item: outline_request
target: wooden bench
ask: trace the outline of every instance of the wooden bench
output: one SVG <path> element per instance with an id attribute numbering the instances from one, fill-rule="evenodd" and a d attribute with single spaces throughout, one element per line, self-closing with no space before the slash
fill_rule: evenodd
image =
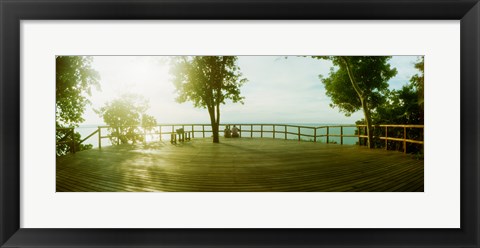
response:
<path id="1" fill-rule="evenodd" d="M 184 131 L 184 130 L 182 127 L 181 129 L 177 129 L 176 132 L 171 134 L 171 142 L 172 144 L 176 144 L 178 140 L 178 142 L 183 142 L 191 140 L 191 131 Z"/>

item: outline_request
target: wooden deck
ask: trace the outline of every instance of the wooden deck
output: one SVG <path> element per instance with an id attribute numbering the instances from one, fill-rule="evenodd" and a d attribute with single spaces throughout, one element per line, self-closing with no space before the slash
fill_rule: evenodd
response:
<path id="1" fill-rule="evenodd" d="M 79 152 L 57 158 L 56 181 L 56 192 L 139 192 L 162 191 L 187 192 L 340 192 L 390 192 L 394 191 L 407 192 L 424 191 L 424 162 L 402 152 L 379 150 L 371 150 L 358 146 L 292 141 L 293 140 L 243 138 L 237 139 L 221 139 L 221 143 L 214 145 L 210 139 L 196 138 L 189 142 L 173 145 L 168 142 L 133 146 L 115 146 Z"/>

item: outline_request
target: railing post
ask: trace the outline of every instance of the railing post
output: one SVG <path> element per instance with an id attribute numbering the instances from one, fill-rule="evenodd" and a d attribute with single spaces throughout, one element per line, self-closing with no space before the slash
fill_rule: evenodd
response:
<path id="1" fill-rule="evenodd" d="M 243 126 L 239 125 L 239 137 L 242 137 L 242 127 Z"/>
<path id="2" fill-rule="evenodd" d="M 359 126 L 355 126 L 357 127 L 357 131 L 358 141 L 359 146 L 361 146 L 360 130 L 360 127 Z"/>
<path id="3" fill-rule="evenodd" d="M 388 126 L 385 126 L 385 150 L 388 150 Z"/>
<path id="4" fill-rule="evenodd" d="M 285 133 L 284 131 L 285 136 L 285 140 L 287 140 L 287 125 L 285 125 L 284 127 Z"/>
<path id="5" fill-rule="evenodd" d="M 340 140 L 342 146 L 343 144 L 343 126 L 340 126 Z"/>
<path id="6" fill-rule="evenodd" d="M 302 140 L 301 139 L 301 129 L 302 128 L 298 127 L 298 141 Z"/>
<path id="7" fill-rule="evenodd" d="M 101 135 L 101 127 L 98 127 L 98 139 L 99 149 L 101 149 L 101 138 L 102 140 Z"/>
<path id="8" fill-rule="evenodd" d="M 194 125 L 192 125 L 192 128 L 191 131 L 192 129 L 191 136 L 192 134 L 191 138 L 194 138 Z"/>
<path id="9" fill-rule="evenodd" d="M 205 125 L 202 125 L 202 133 L 204 139 L 205 137 Z"/>
<path id="10" fill-rule="evenodd" d="M 251 129 L 250 130 L 251 134 L 251 138 L 253 138 L 253 125 L 251 125 Z"/>
<path id="11" fill-rule="evenodd" d="M 314 128 L 314 142 L 317 142 L 317 128 Z"/>
<path id="12" fill-rule="evenodd" d="M 273 125 L 273 139 L 275 139 L 275 125 Z"/>
<path id="13" fill-rule="evenodd" d="M 329 126 L 327 126 L 326 129 L 326 142 L 328 145 L 329 141 Z"/>
<path id="14" fill-rule="evenodd" d="M 407 138 L 406 133 L 406 126 L 404 126 L 404 138 L 403 142 L 404 154 L 406 154 L 407 147 L 406 144 L 406 136 Z"/>

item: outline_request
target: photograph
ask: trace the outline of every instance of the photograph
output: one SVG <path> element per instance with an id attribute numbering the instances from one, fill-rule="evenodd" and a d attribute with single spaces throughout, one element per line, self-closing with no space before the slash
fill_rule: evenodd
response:
<path id="1" fill-rule="evenodd" d="M 382 247 L 427 248 L 436 247 L 479 248 L 479 172 L 480 0 L 436 0 L 414 1 L 395 0 L 227 1 L 206 0 L 186 1 L 155 0 L 143 1 L 91 0 L 55 1 L 50 0 L 22 1 L 0 0 L 0 58 L 0 126 L 3 131 L 0 137 L 0 247 Z"/>
<path id="2" fill-rule="evenodd" d="M 56 155 L 56 192 L 424 192 L 424 56 L 339 56 L 333 55 L 289 56 L 147 56 L 55 55 L 56 97 L 55 101 Z"/>

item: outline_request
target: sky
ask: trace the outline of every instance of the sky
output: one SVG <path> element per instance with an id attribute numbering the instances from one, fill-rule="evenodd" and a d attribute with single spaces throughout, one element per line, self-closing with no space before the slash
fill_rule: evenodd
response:
<path id="1" fill-rule="evenodd" d="M 238 56 L 238 64 L 243 75 L 249 81 L 241 87 L 241 94 L 245 97 L 244 104 L 227 101 L 226 105 L 221 105 L 221 123 L 305 123 L 338 124 L 353 124 L 364 116 L 360 110 L 349 117 L 337 109 L 330 107 L 331 100 L 325 93 L 324 87 L 318 75 L 327 76 L 330 69 L 333 65 L 328 61 L 302 57 L 266 56 Z M 91 105 L 88 105 L 84 114 L 85 122 L 80 125 L 97 125 L 104 124 L 103 120 L 92 110 L 101 108 L 105 103 L 121 96 L 126 93 L 132 93 L 141 95 L 147 99 L 150 107 L 147 113 L 155 117 L 159 124 L 206 123 L 210 122 L 207 110 L 202 108 L 194 108 L 191 102 L 179 103 L 175 101 L 176 94 L 166 58 L 161 56 L 94 56 L 92 67 L 100 73 L 101 91 L 93 90 L 90 97 Z M 411 77 L 419 72 L 413 67 L 418 56 L 393 56 L 390 62 L 391 66 L 397 68 L 398 74 L 389 81 L 390 89 L 398 89 L 408 83 Z"/>

